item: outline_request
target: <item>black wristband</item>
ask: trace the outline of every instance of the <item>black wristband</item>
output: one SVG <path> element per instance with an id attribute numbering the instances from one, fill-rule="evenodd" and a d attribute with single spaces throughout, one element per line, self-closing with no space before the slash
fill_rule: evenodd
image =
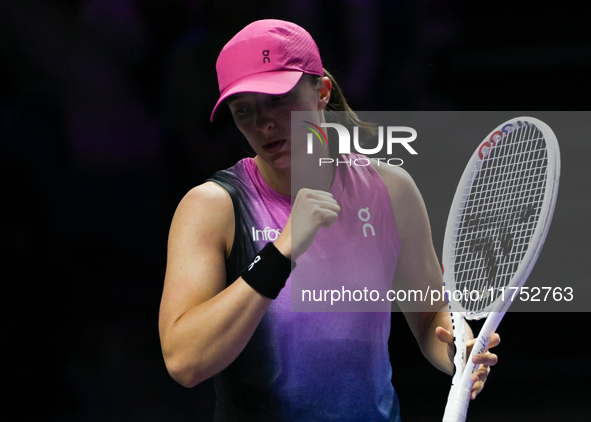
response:
<path id="1" fill-rule="evenodd" d="M 242 279 L 259 293 L 269 298 L 274 299 L 279 295 L 279 293 L 285 285 L 293 267 L 295 267 L 295 263 L 281 254 L 274 244 L 270 242 L 257 254 L 249 265 L 244 268 L 241 274 Z"/>

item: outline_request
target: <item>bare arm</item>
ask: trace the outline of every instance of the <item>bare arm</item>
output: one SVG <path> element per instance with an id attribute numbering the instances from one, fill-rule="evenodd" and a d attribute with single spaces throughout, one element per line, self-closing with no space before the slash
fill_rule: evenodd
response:
<path id="1" fill-rule="evenodd" d="M 172 377 L 184 386 L 190 387 L 216 374 L 230 364 L 245 347 L 265 312 L 271 300 L 258 293 L 240 278 L 226 288 L 225 258 L 232 245 L 234 230 L 234 218 L 231 200 L 223 189 L 212 183 L 207 183 L 191 190 L 179 204 L 172 222 L 169 237 L 167 268 L 160 310 L 159 326 L 162 350 L 167 368 Z"/>
<path id="2" fill-rule="evenodd" d="M 439 263 L 433 247 L 430 226 L 426 209 L 422 198 L 414 182 L 407 172 L 400 168 L 380 166 L 377 168 L 383 179 L 389 192 L 398 231 L 403 245 L 398 260 L 394 283 L 395 289 L 427 291 L 427 286 L 431 290 L 441 290 L 442 278 Z M 450 353 L 448 345 L 438 340 L 434 333 L 439 326 L 451 331 L 451 319 L 447 311 L 447 303 L 442 299 L 430 306 L 430 302 L 400 302 L 399 305 L 425 357 L 437 368 L 449 374 L 453 373 L 453 364 L 449 357 Z"/>
<path id="3" fill-rule="evenodd" d="M 414 182 L 407 172 L 397 167 L 388 167 L 380 166 L 378 170 L 384 181 L 389 192 L 398 231 L 402 241 L 402 245 L 394 281 L 395 288 L 407 290 L 411 289 L 428 290 L 441 290 L 443 282 L 439 263 L 433 247 L 429 221 L 425 205 L 419 191 Z M 437 368 L 449 374 L 453 374 L 453 357 L 454 353 L 452 324 L 445 297 L 434 304 L 403 302 L 399 304 L 424 356 Z M 480 364 L 479 370 L 473 375 L 474 384 L 472 392 L 473 398 L 481 391 L 491 366 L 497 363 L 497 356 L 488 352 L 475 356 L 475 363 Z M 467 345 L 470 350 L 473 344 L 473 333 L 466 323 Z M 499 336 L 495 333 L 489 347 L 495 347 L 500 341 Z"/>
<path id="4" fill-rule="evenodd" d="M 242 351 L 252 336 L 272 300 L 257 292 L 240 277 L 226 288 L 225 260 L 231 248 L 234 235 L 234 216 L 231 200 L 223 189 L 212 183 L 207 183 L 191 190 L 180 203 L 172 222 L 169 237 L 167 270 L 161 304 L 159 326 L 162 349 L 167 368 L 172 377 L 183 385 L 190 387 L 216 374 L 228 366 Z M 329 193 L 304 189 L 298 193 L 288 222 L 274 244 L 283 255 L 294 260 L 310 246 L 320 227 L 329 227 L 336 219 L 340 209 Z M 291 238 L 291 221 L 294 214 L 301 218 L 296 240 Z"/>

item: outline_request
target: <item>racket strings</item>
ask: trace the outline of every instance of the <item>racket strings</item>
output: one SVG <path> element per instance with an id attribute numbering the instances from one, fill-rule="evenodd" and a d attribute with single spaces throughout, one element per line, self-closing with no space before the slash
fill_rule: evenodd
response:
<path id="1" fill-rule="evenodd" d="M 455 264 L 454 269 L 457 289 L 463 292 L 479 292 L 478 296 L 465 293 L 460 301 L 465 310 L 477 312 L 489 306 L 499 296 L 499 290 L 506 287 L 517 270 L 527 250 L 539 219 L 546 186 L 548 159 L 545 140 L 542 133 L 534 126 L 526 124 L 508 133 L 495 145 L 491 146 L 487 157 L 477 163 L 462 203 L 462 208 L 457 217 L 455 235 L 452 241 L 455 254 Z"/>

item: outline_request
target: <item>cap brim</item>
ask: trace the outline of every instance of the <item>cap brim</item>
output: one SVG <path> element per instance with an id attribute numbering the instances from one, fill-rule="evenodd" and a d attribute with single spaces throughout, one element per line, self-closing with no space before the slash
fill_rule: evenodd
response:
<path id="1" fill-rule="evenodd" d="M 246 76 L 239 79 L 227 87 L 221 95 L 214 108 L 210 117 L 210 121 L 213 121 L 216 111 L 225 99 L 234 94 L 247 92 L 260 93 L 275 95 L 283 94 L 291 90 L 297 83 L 304 72 L 300 71 L 290 71 L 282 70 L 260 73 Z"/>

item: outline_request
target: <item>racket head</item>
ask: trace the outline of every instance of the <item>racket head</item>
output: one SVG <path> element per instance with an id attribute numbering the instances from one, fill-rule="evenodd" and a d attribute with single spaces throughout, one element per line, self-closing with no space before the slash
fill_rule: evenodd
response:
<path id="1" fill-rule="evenodd" d="M 491 312 L 504 312 L 512 303 L 500 294 L 500 289 L 522 286 L 537 260 L 547 234 L 555 207 L 560 175 L 560 153 L 556 136 L 548 125 L 536 118 L 523 116 L 511 119 L 498 126 L 488 134 L 471 156 L 458 185 L 451 207 L 446 227 L 442 257 L 444 283 L 451 311 L 464 312 L 467 319 L 479 319 Z"/>

